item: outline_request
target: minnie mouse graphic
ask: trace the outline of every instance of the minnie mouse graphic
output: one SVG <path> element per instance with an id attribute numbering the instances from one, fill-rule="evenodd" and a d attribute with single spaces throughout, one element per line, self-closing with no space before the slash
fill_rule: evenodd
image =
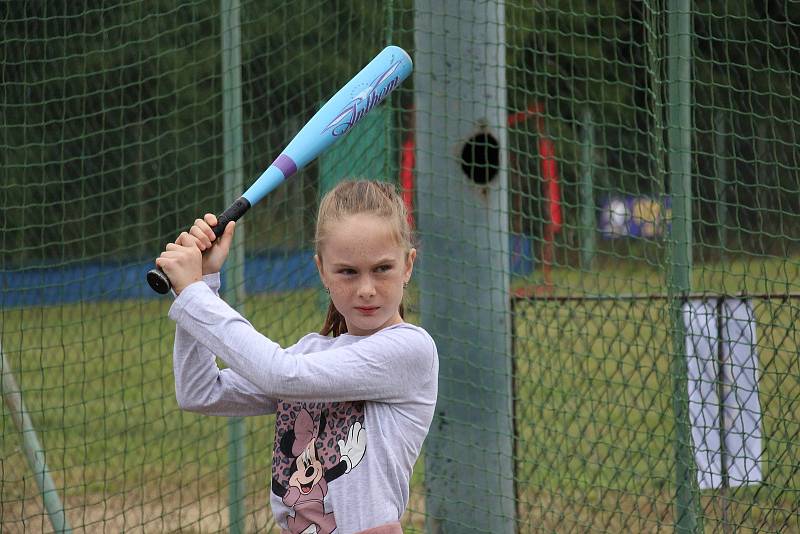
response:
<path id="1" fill-rule="evenodd" d="M 320 415 L 319 425 L 316 429 L 313 418 L 304 407 L 299 412 L 295 420 L 293 429 L 286 430 L 280 440 L 280 451 L 287 457 L 293 459 L 287 489 L 273 475 L 272 490 L 286 506 L 293 509 L 295 515 L 287 517 L 288 531 L 292 534 L 329 534 L 337 530 L 333 512 L 325 512 L 324 499 L 328 492 L 328 483 L 349 472 L 363 459 L 366 446 L 365 432 L 361 424 L 357 421 L 349 428 L 346 440 L 338 440 L 340 461 L 332 468 L 325 470 L 317 450 L 317 441 L 326 429 L 326 413 Z"/>

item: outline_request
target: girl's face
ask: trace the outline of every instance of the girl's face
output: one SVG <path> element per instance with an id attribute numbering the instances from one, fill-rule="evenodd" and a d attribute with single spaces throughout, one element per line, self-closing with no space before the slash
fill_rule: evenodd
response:
<path id="1" fill-rule="evenodd" d="M 315 259 L 323 283 L 329 290 L 332 301 L 347 323 L 348 333 L 361 336 L 372 334 L 385 327 L 402 322 L 399 309 L 403 294 L 403 286 L 410 278 L 416 253 L 415 248 L 407 252 L 396 240 L 391 223 L 382 218 L 369 214 L 350 215 L 330 226 L 319 254 Z"/>

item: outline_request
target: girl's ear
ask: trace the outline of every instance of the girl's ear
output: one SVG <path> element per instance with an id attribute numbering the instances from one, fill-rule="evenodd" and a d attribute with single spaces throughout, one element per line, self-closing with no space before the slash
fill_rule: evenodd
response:
<path id="1" fill-rule="evenodd" d="M 314 261 L 316 266 L 318 270 L 319 275 L 322 282 L 323 286 L 327 287 L 327 285 L 324 278 L 323 270 L 323 266 L 321 257 L 317 254 L 315 254 L 314 257 Z"/>
<path id="2" fill-rule="evenodd" d="M 416 258 L 417 252 L 415 248 L 411 248 L 408 253 L 406 259 L 406 263 L 405 267 L 406 271 L 405 276 L 406 274 L 406 281 L 409 280 L 413 271 L 413 265 Z"/>

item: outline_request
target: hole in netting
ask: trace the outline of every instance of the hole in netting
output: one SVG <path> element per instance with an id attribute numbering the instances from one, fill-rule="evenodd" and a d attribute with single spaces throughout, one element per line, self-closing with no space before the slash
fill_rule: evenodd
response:
<path id="1" fill-rule="evenodd" d="M 461 154 L 461 167 L 466 176 L 476 184 L 485 184 L 492 180 L 497 174 L 499 170 L 499 144 L 495 137 L 488 133 L 479 133 L 470 138 L 463 146 Z"/>

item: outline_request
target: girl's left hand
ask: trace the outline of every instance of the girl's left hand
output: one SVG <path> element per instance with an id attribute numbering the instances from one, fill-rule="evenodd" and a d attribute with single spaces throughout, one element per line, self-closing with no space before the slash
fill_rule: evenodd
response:
<path id="1" fill-rule="evenodd" d="M 197 238 L 186 232 L 182 232 L 174 243 L 167 244 L 166 249 L 156 260 L 156 265 L 161 268 L 168 277 L 176 294 L 178 294 L 187 286 L 202 279 L 202 255 Z"/>

